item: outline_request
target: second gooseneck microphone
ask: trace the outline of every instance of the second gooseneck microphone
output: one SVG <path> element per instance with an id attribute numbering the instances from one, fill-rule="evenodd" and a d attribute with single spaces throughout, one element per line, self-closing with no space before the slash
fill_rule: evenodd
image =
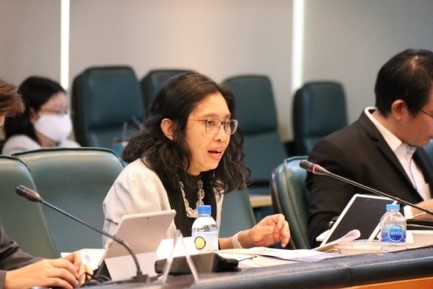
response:
<path id="1" fill-rule="evenodd" d="M 433 212 L 427 209 L 422 208 L 412 203 L 406 201 L 399 198 L 380 191 L 354 181 L 333 173 L 327 170 L 321 166 L 317 164 L 304 160 L 302 160 L 299 164 L 300 167 L 316 175 L 322 175 L 330 177 L 352 185 L 360 188 L 377 195 L 386 197 L 392 200 L 396 201 L 400 203 L 417 209 L 428 214 L 433 215 Z"/>
<path id="2" fill-rule="evenodd" d="M 55 206 L 44 200 L 43 199 L 38 192 L 35 191 L 22 185 L 18 185 L 16 189 L 16 193 L 30 201 L 35 202 L 39 202 L 51 208 L 72 219 L 93 230 L 94 231 L 111 239 L 125 248 L 133 259 L 137 271 L 133 281 L 139 282 L 143 282 L 148 280 L 148 276 L 143 274 L 140 267 L 138 260 L 135 254 L 126 242 L 104 231 L 98 229 L 78 218 Z"/>

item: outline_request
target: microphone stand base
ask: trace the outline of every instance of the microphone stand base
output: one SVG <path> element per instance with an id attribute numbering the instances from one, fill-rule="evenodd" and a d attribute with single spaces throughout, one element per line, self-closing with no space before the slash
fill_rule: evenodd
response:
<path id="1" fill-rule="evenodd" d="M 132 277 L 129 279 L 120 280 L 114 281 L 109 281 L 101 283 L 101 285 L 121 284 L 140 283 L 149 283 L 155 280 L 151 280 L 154 279 L 150 277 L 146 274 L 147 275 L 140 275 Z"/>
<path id="2" fill-rule="evenodd" d="M 148 275 L 146 273 L 145 275 L 141 274 L 141 275 L 134 276 L 131 280 L 132 283 L 149 282 L 150 282 L 150 279 Z"/>

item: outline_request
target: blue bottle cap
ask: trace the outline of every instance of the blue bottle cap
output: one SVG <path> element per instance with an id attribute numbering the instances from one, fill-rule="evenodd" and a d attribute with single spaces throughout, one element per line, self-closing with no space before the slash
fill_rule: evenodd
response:
<path id="1" fill-rule="evenodd" d="M 386 206 L 386 210 L 389 211 L 389 210 L 398 211 L 400 210 L 400 205 L 398 204 L 387 204 Z"/>
<path id="2" fill-rule="evenodd" d="M 198 208 L 198 215 L 211 215 L 211 206 L 209 205 L 199 205 Z"/>

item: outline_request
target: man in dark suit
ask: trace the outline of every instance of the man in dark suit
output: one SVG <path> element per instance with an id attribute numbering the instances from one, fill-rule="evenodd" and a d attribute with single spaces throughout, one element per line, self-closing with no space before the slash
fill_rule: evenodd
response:
<path id="1" fill-rule="evenodd" d="M 324 138 L 316 144 L 309 156 L 309 161 L 319 164 L 331 172 L 429 209 L 433 209 L 433 203 L 430 199 L 433 191 L 433 166 L 425 151 L 421 147 L 427 144 L 433 136 L 433 55 L 431 51 L 410 49 L 402 52 L 390 59 L 379 71 L 375 85 L 376 107 L 366 108 L 358 120 L 349 126 Z M 306 182 L 310 195 L 310 208 L 309 229 L 310 241 L 313 246 L 317 244 L 315 240 L 317 236 L 328 229 L 355 193 L 369 193 L 358 188 L 325 176 L 308 174 Z M 415 217 L 420 220 L 428 216 L 417 210 L 405 206 L 404 211 L 407 218 Z"/>

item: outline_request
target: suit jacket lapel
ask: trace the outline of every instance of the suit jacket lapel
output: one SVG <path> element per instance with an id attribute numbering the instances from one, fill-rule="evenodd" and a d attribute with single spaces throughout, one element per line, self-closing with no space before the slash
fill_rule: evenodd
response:
<path id="1" fill-rule="evenodd" d="M 425 151 L 421 148 L 417 148 L 415 152 L 413 157 L 415 162 L 417 163 L 421 170 L 423 174 L 425 181 L 429 184 L 430 192 L 433 193 L 433 166 L 431 162 L 430 163 L 429 158 Z"/>
<path id="2" fill-rule="evenodd" d="M 366 132 L 369 137 L 376 142 L 379 149 L 383 154 L 401 174 L 404 178 L 407 183 L 413 188 L 412 182 L 399 161 L 379 131 L 364 112 L 359 119 L 360 124 Z M 433 165 L 429 162 L 429 158 L 426 152 L 421 148 L 417 148 L 413 156 L 414 160 L 420 168 L 424 176 L 426 182 L 429 184 L 430 190 L 433 194 Z M 413 189 L 414 193 L 416 193 L 418 197 L 420 194 Z"/>
<path id="3" fill-rule="evenodd" d="M 391 149 L 379 131 L 376 127 L 370 120 L 367 115 L 363 111 L 363 113 L 359 119 L 361 125 L 364 129 L 369 137 L 376 142 L 379 149 L 382 153 L 390 162 L 400 173 L 412 187 L 412 182 L 393 151 Z"/>

